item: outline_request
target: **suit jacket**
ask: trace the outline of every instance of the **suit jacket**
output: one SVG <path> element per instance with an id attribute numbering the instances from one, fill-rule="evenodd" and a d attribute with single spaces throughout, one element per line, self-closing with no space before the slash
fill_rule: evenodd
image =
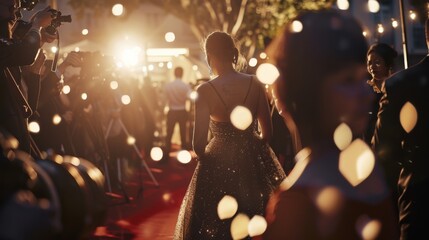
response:
<path id="1" fill-rule="evenodd" d="M 30 152 L 30 145 L 26 119 L 31 113 L 31 106 L 37 106 L 36 99 L 37 94 L 29 93 L 32 103 L 25 103 L 27 99 L 25 99 L 19 92 L 17 88 L 21 86 L 21 76 L 19 66 L 28 65 L 33 62 L 40 47 L 40 35 L 33 31 L 29 31 L 22 41 L 12 41 L 8 39 L 4 39 L 0 38 L 0 114 L 0 127 L 4 129 L 16 137 L 20 144 L 20 149 L 27 152 Z M 35 90 L 32 86 L 31 91 Z"/>
<path id="2" fill-rule="evenodd" d="M 422 239 L 428 238 L 427 228 L 429 220 L 429 126 L 429 56 L 426 56 L 421 62 L 410 68 L 399 72 L 386 81 L 386 93 L 381 100 L 381 106 L 378 115 L 378 119 L 373 141 L 374 147 L 377 154 L 381 161 L 391 162 L 395 161 L 401 164 L 402 169 L 398 180 L 400 221 L 402 239 L 422 237 Z"/>

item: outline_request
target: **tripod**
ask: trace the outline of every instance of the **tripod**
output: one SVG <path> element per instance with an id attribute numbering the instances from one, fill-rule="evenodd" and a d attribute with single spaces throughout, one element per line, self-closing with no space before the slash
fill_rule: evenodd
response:
<path id="1" fill-rule="evenodd" d="M 105 139 L 107 139 L 108 138 L 111 131 L 112 127 L 115 122 L 119 123 L 119 124 L 121 128 L 127 136 L 131 136 L 128 131 L 126 127 L 122 121 L 120 117 L 114 118 L 112 117 L 109 122 L 105 135 Z M 159 184 L 153 175 L 148 166 L 146 162 L 140 152 L 134 141 L 132 144 L 131 144 L 136 153 L 138 157 L 141 161 L 144 167 L 151 178 L 155 186 L 159 187 Z M 143 181 L 141 173 L 140 176 L 140 187 L 137 194 L 138 199 L 143 191 Z M 118 163 L 118 171 L 120 171 L 120 166 L 119 159 L 117 159 Z"/>

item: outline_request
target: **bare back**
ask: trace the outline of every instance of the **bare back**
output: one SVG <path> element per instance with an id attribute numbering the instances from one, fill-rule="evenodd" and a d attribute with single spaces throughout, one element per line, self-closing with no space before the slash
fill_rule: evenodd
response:
<path id="1" fill-rule="evenodd" d="M 271 136 L 272 127 L 269 112 L 269 108 L 267 98 L 262 84 L 251 75 L 235 72 L 223 75 L 216 78 L 207 83 L 201 85 L 198 89 L 198 99 L 196 103 L 195 116 L 194 147 L 199 149 L 195 149 L 197 154 L 204 149 L 207 137 L 209 121 L 211 119 L 218 122 L 230 122 L 230 113 L 237 105 L 245 106 L 259 122 L 262 132 L 262 138 L 268 141 Z"/>

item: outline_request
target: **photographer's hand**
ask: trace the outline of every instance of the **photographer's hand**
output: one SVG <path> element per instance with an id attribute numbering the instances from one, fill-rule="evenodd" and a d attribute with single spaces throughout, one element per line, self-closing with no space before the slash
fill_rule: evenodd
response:
<path id="1" fill-rule="evenodd" d="M 48 43 L 50 43 L 57 39 L 57 35 L 53 35 L 48 33 L 45 28 L 42 28 L 40 32 L 41 32 L 41 43 L 42 45 L 47 42 Z"/>
<path id="2" fill-rule="evenodd" d="M 52 12 L 49 10 L 51 9 L 49 6 L 44 9 L 39 11 L 33 15 L 31 19 L 32 25 L 31 29 L 34 29 L 39 31 L 42 28 L 46 27 L 50 25 L 53 18 Z"/>
<path id="3" fill-rule="evenodd" d="M 68 66 L 79 67 L 80 67 L 82 62 L 78 52 L 70 52 L 65 59 L 58 67 L 59 72 L 62 74 L 64 74 L 65 70 Z"/>

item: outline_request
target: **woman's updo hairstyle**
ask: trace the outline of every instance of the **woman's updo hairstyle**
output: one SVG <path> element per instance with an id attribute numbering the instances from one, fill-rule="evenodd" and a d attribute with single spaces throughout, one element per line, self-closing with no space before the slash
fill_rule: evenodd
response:
<path id="1" fill-rule="evenodd" d="M 221 61 L 229 62 L 237 64 L 239 56 L 239 52 L 237 48 L 234 40 L 232 36 L 228 33 L 219 31 L 215 31 L 208 35 L 206 39 L 204 48 L 207 56 L 209 55 Z"/>

